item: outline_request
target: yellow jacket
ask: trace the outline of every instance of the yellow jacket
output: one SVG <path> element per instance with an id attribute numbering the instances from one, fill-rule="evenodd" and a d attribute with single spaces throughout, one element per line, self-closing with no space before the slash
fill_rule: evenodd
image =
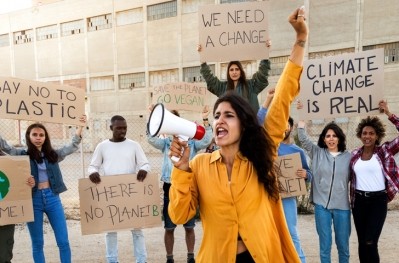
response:
<path id="1" fill-rule="evenodd" d="M 199 205 L 203 229 L 203 238 L 196 262 L 203 263 L 218 263 L 235 262 L 236 256 L 238 232 L 256 262 L 267 263 L 300 262 L 287 228 L 281 201 L 276 202 L 270 199 L 263 185 L 258 180 L 256 172 L 251 162 L 239 152 L 235 157 L 230 184 L 228 180 L 226 167 L 223 162 L 219 151 L 197 155 L 190 163 L 191 173 L 174 168 L 172 172 L 172 185 L 170 192 L 169 214 L 173 222 L 180 224 L 185 223 L 195 215 Z M 275 95 L 264 124 L 275 143 L 275 156 L 277 156 L 277 146 L 283 140 L 284 132 L 287 126 L 290 104 L 299 91 L 299 79 L 302 68 L 288 61 L 277 85 Z"/>

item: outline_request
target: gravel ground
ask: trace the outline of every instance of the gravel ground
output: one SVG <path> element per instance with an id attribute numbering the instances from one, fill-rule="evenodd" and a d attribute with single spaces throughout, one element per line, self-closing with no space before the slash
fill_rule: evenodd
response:
<path id="1" fill-rule="evenodd" d="M 73 262 L 83 263 L 84 262 L 105 262 L 105 254 L 104 235 L 101 234 L 81 236 L 80 222 L 76 220 L 68 220 L 68 226 L 73 258 Z M 399 262 L 397 249 L 396 245 L 399 237 L 399 211 L 396 204 L 394 210 L 390 210 L 379 242 L 379 249 L 381 258 L 381 262 Z M 319 262 L 318 253 L 318 240 L 314 220 L 314 215 L 299 215 L 299 221 L 298 223 L 302 246 L 306 254 L 308 263 L 314 263 Z M 165 262 L 165 251 L 163 241 L 163 227 L 155 227 L 157 228 L 144 229 L 146 240 L 148 255 L 148 262 Z M 27 227 L 23 224 L 17 227 L 15 237 L 14 257 L 13 262 L 18 263 L 29 263 L 33 262 L 31 255 L 31 245 Z M 132 238 L 129 231 L 123 231 L 118 234 L 120 263 L 134 262 L 132 251 Z M 58 250 L 55 243 L 54 236 L 50 226 L 46 222 L 45 227 L 45 251 L 47 263 L 59 263 Z M 184 239 L 184 230 L 180 225 L 175 232 L 175 246 L 174 251 L 176 263 L 182 263 L 186 262 L 186 249 Z M 357 255 L 357 247 L 356 232 L 352 223 L 352 233 L 350 241 L 351 258 L 351 262 L 358 262 Z M 199 247 L 202 236 L 202 230 L 201 223 L 199 220 L 196 227 L 196 241 L 195 252 L 197 252 Z M 332 257 L 332 262 L 338 262 L 336 249 L 333 244 Z"/>

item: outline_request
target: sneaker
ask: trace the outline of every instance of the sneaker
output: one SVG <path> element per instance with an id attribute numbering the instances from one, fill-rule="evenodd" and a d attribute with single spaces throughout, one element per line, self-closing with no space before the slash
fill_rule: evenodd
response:
<path id="1" fill-rule="evenodd" d="M 187 260 L 187 263 L 195 263 L 195 259 L 193 258 L 191 258 Z"/>
<path id="2" fill-rule="evenodd" d="M 166 263 L 174 263 L 174 259 L 167 259 Z"/>

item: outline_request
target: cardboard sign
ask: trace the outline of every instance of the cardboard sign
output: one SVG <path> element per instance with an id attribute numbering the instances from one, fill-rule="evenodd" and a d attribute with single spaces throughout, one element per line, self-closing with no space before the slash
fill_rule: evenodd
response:
<path id="1" fill-rule="evenodd" d="M 269 52 L 265 42 L 269 39 L 268 21 L 269 1 L 263 1 L 261 2 L 249 2 L 233 4 L 210 5 L 202 6 L 198 10 L 199 18 L 199 43 L 202 49 L 200 53 L 200 57 L 201 61 L 205 62 L 215 61 L 215 62 L 235 60 L 257 60 L 269 58 Z"/>
<path id="2" fill-rule="evenodd" d="M 0 77 L 0 118 L 15 119 L 50 122 L 77 125 L 82 125 L 79 119 L 85 112 L 85 90 L 71 86 L 28 80 L 6 77 Z"/>
<path id="3" fill-rule="evenodd" d="M 379 114 L 378 103 L 383 98 L 384 76 L 384 53 L 383 49 L 377 49 L 351 54 L 347 54 L 305 61 L 301 79 L 301 86 L 300 97 L 303 107 L 299 112 L 300 118 L 304 120 L 321 119 L 328 117 L 344 117 Z"/>
<path id="4" fill-rule="evenodd" d="M 301 160 L 300 153 L 288 154 L 290 155 L 279 156 L 276 160 L 276 164 L 279 169 L 279 177 L 278 175 L 280 194 L 282 198 L 284 198 L 303 195 L 307 193 L 306 185 L 305 183 L 305 179 L 300 177 L 295 176 L 298 169 L 302 169 L 302 165 Z"/>
<path id="5" fill-rule="evenodd" d="M 152 103 L 155 104 L 159 103 L 163 103 L 165 107 L 169 110 L 185 110 L 201 112 L 206 103 L 207 87 L 202 83 L 196 83 L 179 82 L 175 83 L 171 83 L 154 86 L 153 89 Z"/>
<path id="6" fill-rule="evenodd" d="M 147 174 L 146 179 L 142 182 L 137 181 L 136 175 L 130 174 L 126 175 L 102 176 L 101 183 L 97 185 L 93 183 L 88 179 L 79 179 L 79 186 L 81 226 L 82 235 L 92 234 L 137 228 L 143 228 L 160 226 L 162 211 L 160 204 L 159 184 L 158 177 L 154 174 Z"/>
<path id="7" fill-rule="evenodd" d="M 27 185 L 26 181 L 30 176 L 30 165 L 28 156 L 0 156 L 0 225 L 14 224 L 33 221 L 34 220 L 32 200 L 32 189 Z"/>

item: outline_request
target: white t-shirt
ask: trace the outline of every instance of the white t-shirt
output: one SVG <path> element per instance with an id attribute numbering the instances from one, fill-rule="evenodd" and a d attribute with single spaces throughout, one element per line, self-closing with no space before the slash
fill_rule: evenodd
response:
<path id="1" fill-rule="evenodd" d="M 136 173 L 140 170 L 150 171 L 150 166 L 148 161 L 141 146 L 136 142 L 130 139 L 126 139 L 121 142 L 113 142 L 109 140 L 106 140 L 98 144 L 93 154 L 91 162 L 89 166 L 88 171 L 89 175 L 95 172 L 99 172 L 102 165 L 103 171 L 105 176 L 110 175 L 125 174 L 129 174 Z"/>
<path id="2" fill-rule="evenodd" d="M 385 189 L 385 179 L 380 165 L 374 153 L 370 160 L 360 160 L 362 159 L 357 160 L 354 166 L 354 171 L 356 174 L 356 189 L 363 191 L 380 191 Z"/>

